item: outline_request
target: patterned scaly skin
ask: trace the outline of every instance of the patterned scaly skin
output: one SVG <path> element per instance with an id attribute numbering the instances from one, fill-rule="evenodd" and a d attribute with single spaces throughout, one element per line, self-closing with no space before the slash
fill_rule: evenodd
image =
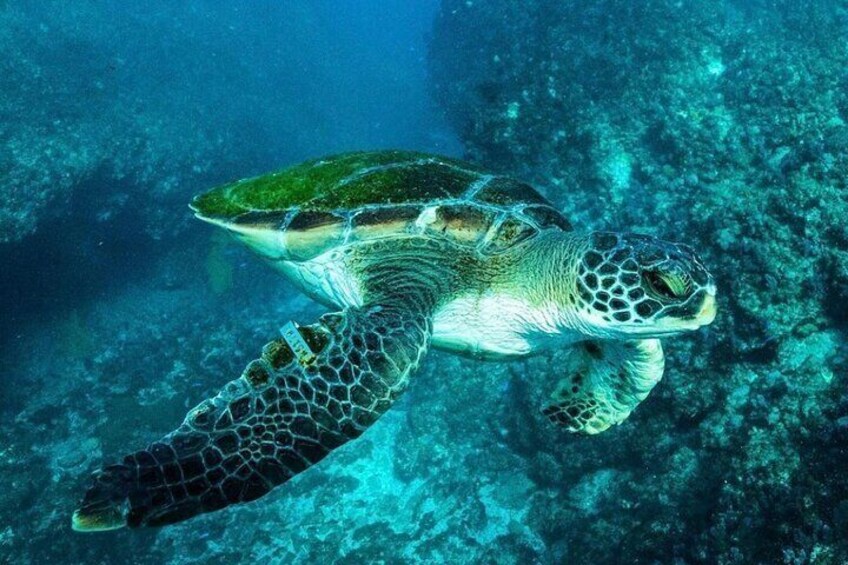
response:
<path id="1" fill-rule="evenodd" d="M 233 504 L 254 500 L 324 458 L 332 450 L 362 434 L 366 428 L 378 419 L 407 387 L 409 373 L 416 368 L 427 347 L 431 330 L 428 314 L 412 309 L 409 303 L 391 303 L 323 316 L 319 323 L 300 329 L 317 354 L 315 360 L 304 367 L 283 340 L 272 341 L 264 348 L 263 357 L 250 363 L 241 377 L 227 385 L 217 396 L 196 406 L 178 429 L 147 447 L 100 471 L 73 520 L 78 529 L 107 529 L 123 526 L 161 526 Z"/>
<path id="2" fill-rule="evenodd" d="M 193 409 L 178 429 L 151 445 L 96 473 L 94 480 L 72 522 L 75 529 L 88 531 L 141 526 L 161 526 L 238 503 L 254 500 L 324 458 L 332 450 L 360 435 L 386 411 L 407 387 L 409 374 L 415 370 L 427 349 L 431 335 L 431 315 L 438 298 L 434 292 L 453 280 L 447 275 L 434 280 L 437 269 L 415 263 L 428 255 L 420 249 L 416 258 L 405 254 L 378 263 L 362 259 L 361 267 L 370 271 L 367 280 L 376 287 L 390 290 L 369 292 L 369 305 L 323 316 L 318 323 L 299 330 L 316 357 L 304 365 L 282 339 L 265 345 L 262 357 L 250 363 L 240 378 L 229 383 L 218 395 Z M 410 265 L 419 269 L 413 276 Z"/>

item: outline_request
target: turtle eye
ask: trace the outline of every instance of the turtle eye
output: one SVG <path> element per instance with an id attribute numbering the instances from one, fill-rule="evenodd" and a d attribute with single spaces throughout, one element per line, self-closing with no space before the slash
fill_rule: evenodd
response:
<path id="1" fill-rule="evenodd" d="M 658 296 L 673 299 L 679 299 L 684 298 L 691 288 L 686 278 L 679 273 L 671 272 L 648 271 L 644 273 L 644 278 L 649 288 Z"/>

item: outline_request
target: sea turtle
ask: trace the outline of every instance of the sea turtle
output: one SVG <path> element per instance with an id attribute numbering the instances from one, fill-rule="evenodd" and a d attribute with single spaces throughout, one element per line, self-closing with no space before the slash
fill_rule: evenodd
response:
<path id="1" fill-rule="evenodd" d="M 412 152 L 387 151 L 355 153 L 315 160 L 276 173 L 231 183 L 196 197 L 191 206 L 198 218 L 226 229 L 275 266 L 308 295 L 335 311 L 304 327 L 289 322 L 237 379 L 189 412 L 179 429 L 97 473 L 71 523 L 77 531 L 164 525 L 259 497 L 324 458 L 330 451 L 359 436 L 392 406 L 430 346 L 479 358 L 511 360 L 553 348 L 570 348 L 569 361 L 556 369 L 556 384 L 543 414 L 569 431 L 595 434 L 623 421 L 661 378 L 665 362 L 658 338 L 696 329 L 711 322 L 715 314 L 715 282 L 690 247 L 631 233 L 579 233 L 531 186 L 454 159 Z"/>

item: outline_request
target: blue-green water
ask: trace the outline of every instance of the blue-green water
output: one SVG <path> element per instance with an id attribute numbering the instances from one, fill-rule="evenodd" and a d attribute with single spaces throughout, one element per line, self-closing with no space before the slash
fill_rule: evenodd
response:
<path id="1" fill-rule="evenodd" d="M 848 74 L 848 6 L 835 0 L 706 2 L 533 0 L 391 2 L 192 2 L 0 2 L 0 290 L 2 297 L 0 408 L 0 563 L 848 563 L 848 391 L 848 228 Z M 605 229 L 643 232 L 694 246 L 717 279 L 719 316 L 710 327 L 665 341 L 665 378 L 626 422 L 594 437 L 578 437 L 551 425 L 540 410 L 564 367 L 564 350 L 512 362 L 482 363 L 432 350 L 395 406 L 362 436 L 262 498 L 168 526 L 83 534 L 71 531 L 71 517 L 96 470 L 176 429 L 188 410 L 234 379 L 289 319 L 308 325 L 324 311 L 240 246 L 193 219 L 187 202 L 212 186 L 329 153 L 401 147 L 461 157 L 532 183 L 581 231 Z"/>

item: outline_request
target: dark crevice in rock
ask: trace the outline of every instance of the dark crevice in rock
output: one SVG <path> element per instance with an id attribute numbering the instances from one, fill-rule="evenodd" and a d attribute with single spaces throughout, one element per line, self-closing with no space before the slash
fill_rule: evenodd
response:
<path id="1" fill-rule="evenodd" d="M 142 217 L 138 212 L 138 205 L 127 194 L 143 194 L 142 187 L 129 185 L 121 186 L 106 175 L 96 175 L 74 190 L 70 211 L 44 221 L 36 232 L 20 241 L 0 245 L 0 293 L 4 298 L 4 322 L 0 330 L 0 346 L 16 336 L 23 326 L 47 322 L 55 316 L 84 307 L 90 302 L 133 281 L 141 280 L 151 273 L 151 268 L 174 242 L 155 240 L 146 234 Z"/>

